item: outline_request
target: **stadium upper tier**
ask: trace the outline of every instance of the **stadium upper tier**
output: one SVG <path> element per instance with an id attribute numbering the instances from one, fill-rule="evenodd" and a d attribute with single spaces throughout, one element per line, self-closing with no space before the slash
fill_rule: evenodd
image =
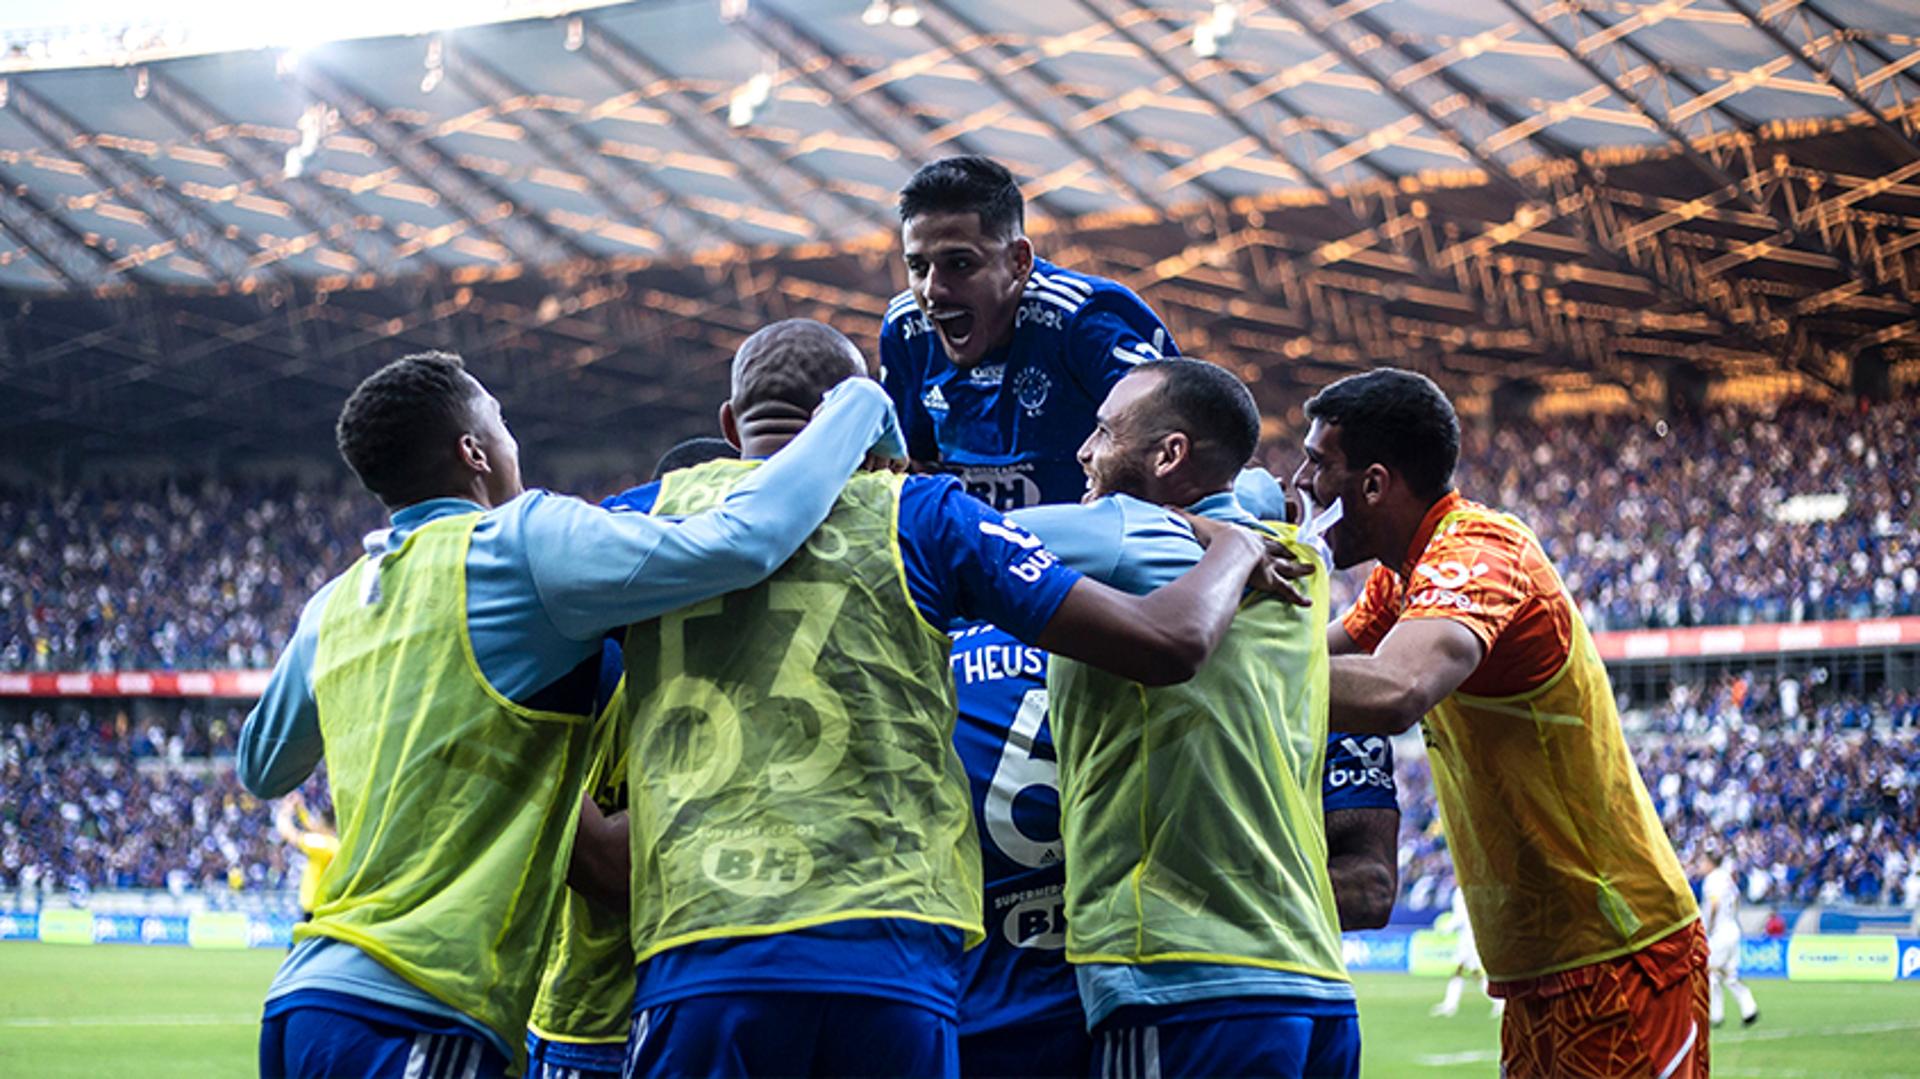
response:
<path id="1" fill-rule="evenodd" d="M 1521 515 L 1537 530 L 1595 629 L 1809 621 L 1920 614 L 1920 409 L 1914 402 L 1855 409 L 1801 401 L 1774 412 L 1725 411 L 1660 428 L 1630 416 L 1469 430 L 1458 479 L 1464 492 Z M 292 483 L 210 482 L 179 485 L 121 483 L 93 489 L 0 489 L 0 534 L 12 538 L 0 570 L 0 671 L 267 668 L 290 634 L 304 598 L 358 556 L 362 534 L 384 523 L 374 499 L 344 483 L 327 493 Z M 1300 461 L 1295 443 L 1271 447 L 1266 462 L 1284 476 Z M 589 481 L 572 489 L 598 496 L 606 483 Z"/>
<path id="2" fill-rule="evenodd" d="M 1631 0 L 1540 6 L 1528 0 L 966 2 L 945 0 L 644 0 L 443 32 L 194 55 L 193 39 L 143 22 L 88 52 L 55 35 L 8 35 L 0 80 L 0 312 L 9 326 L 0 437 L 26 453 L 113 452 L 130 433 L 141 446 L 243 453 L 324 442 L 335 394 L 382 360 L 424 345 L 460 347 L 524 419 L 523 440 L 540 449 L 579 430 L 704 421 L 721 378 L 714 361 L 769 318 L 803 314 L 871 334 L 897 286 L 894 193 L 916 165 L 951 153 L 982 152 L 1007 162 L 1024 186 L 1044 255 L 1125 281 L 1163 313 L 1182 346 L 1276 384 L 1311 385 L 1382 360 L 1430 371 L 1466 400 L 1521 379 L 1546 392 L 1658 400 L 1677 370 L 1885 394 L 1920 383 L 1920 115 L 1911 0 Z"/>

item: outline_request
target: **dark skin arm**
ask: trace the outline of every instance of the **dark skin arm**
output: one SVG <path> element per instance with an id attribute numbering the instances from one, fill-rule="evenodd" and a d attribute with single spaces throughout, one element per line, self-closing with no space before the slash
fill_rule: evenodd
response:
<path id="1" fill-rule="evenodd" d="M 1202 537 L 1209 545 L 1200 562 L 1174 582 L 1144 596 L 1130 595 L 1085 578 L 1076 583 L 1033 645 L 1150 686 L 1173 684 L 1191 679 L 1224 639 L 1247 586 L 1297 599 L 1284 581 L 1311 573 L 1311 566 L 1297 562 L 1283 545 L 1242 529 L 1225 526 Z"/>
<path id="2" fill-rule="evenodd" d="M 583 794 L 579 822 L 567 875 L 568 885 L 590 900 L 615 911 L 625 912 L 629 905 L 631 852 L 628 835 L 628 813 L 624 810 L 607 816 L 592 799 Z"/>
<path id="3" fill-rule="evenodd" d="M 1441 617 L 1400 621 L 1371 654 L 1336 655 L 1331 659 L 1330 724 L 1333 729 L 1356 733 L 1394 735 L 1411 728 L 1470 676 L 1484 657 L 1485 649 L 1479 638 L 1462 624 Z"/>
<path id="4" fill-rule="evenodd" d="M 1328 866 L 1342 931 L 1385 927 L 1397 892 L 1397 838 L 1400 816 L 1397 808 L 1367 808 L 1336 810 L 1325 815 L 1329 859 Z"/>

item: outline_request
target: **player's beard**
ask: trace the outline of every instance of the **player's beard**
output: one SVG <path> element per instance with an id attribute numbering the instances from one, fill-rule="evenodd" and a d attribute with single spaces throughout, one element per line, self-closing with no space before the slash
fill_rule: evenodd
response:
<path id="1" fill-rule="evenodd" d="M 1113 494 L 1124 494 L 1146 500 L 1148 469 L 1143 460 L 1125 455 L 1113 455 L 1107 459 L 1094 461 L 1090 469 L 1088 493 L 1082 501 L 1091 502 Z"/>

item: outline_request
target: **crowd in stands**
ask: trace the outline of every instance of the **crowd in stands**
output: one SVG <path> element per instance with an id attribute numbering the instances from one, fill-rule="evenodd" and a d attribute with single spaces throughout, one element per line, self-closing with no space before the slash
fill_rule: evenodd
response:
<path id="1" fill-rule="evenodd" d="M 1655 729 L 1680 733 L 1638 735 L 1631 742 L 1645 782 L 1690 874 L 1696 853 L 1710 840 L 1729 836 L 1751 901 L 1792 906 L 1820 903 L 1920 903 L 1920 703 L 1906 696 L 1902 712 L 1886 705 L 1899 694 L 1858 698 L 1823 692 L 1809 714 L 1829 717 L 1818 725 L 1778 723 L 1765 707 L 1742 712 L 1711 702 L 1728 699 L 1732 678 L 1687 696 L 1710 704 L 1705 725 L 1665 721 L 1673 706 L 1657 708 Z M 274 833 L 271 808 L 239 787 L 230 761 L 244 712 L 239 704 L 175 706 L 162 720 L 133 718 L 109 705 L 58 719 L 46 711 L 16 710 L 0 724 L 0 892 L 25 887 L 57 893 L 109 888 L 165 889 L 220 894 L 289 888 L 297 881 L 298 859 Z M 1399 760 L 1402 905 L 1419 911 L 1445 907 L 1452 892 L 1452 874 L 1426 759 L 1416 752 Z M 309 805 L 328 805 L 323 778 L 306 789 Z M 1875 717 L 1869 725 L 1845 722 L 1858 711 Z"/>
<path id="2" fill-rule="evenodd" d="M 1732 688 L 1744 675 L 1703 690 L 1675 691 L 1676 703 L 1652 709 L 1652 730 L 1686 733 L 1641 735 L 1630 740 L 1637 766 L 1689 875 L 1697 875 L 1695 858 L 1707 846 L 1728 841 L 1749 902 L 1791 906 L 1844 903 L 1920 905 L 1920 702 L 1912 694 L 1829 695 L 1795 722 L 1781 717 L 1777 703 L 1760 703 L 1743 713 Z M 1426 759 L 1418 755 L 1399 760 L 1402 904 L 1418 910 L 1446 905 L 1454 880 Z"/>
<path id="3" fill-rule="evenodd" d="M 1920 613 L 1920 404 L 1913 402 L 1864 407 L 1798 401 L 1770 411 L 1724 410 L 1669 424 L 1624 417 L 1563 418 L 1539 424 L 1506 424 L 1466 432 L 1458 481 L 1468 495 L 1516 514 L 1536 528 L 1593 629 L 1815 621 Z"/>
<path id="4" fill-rule="evenodd" d="M 83 488 L 0 488 L 0 533 L 6 553 L 0 564 L 0 671 L 47 670 L 257 669 L 271 666 L 309 595 L 359 554 L 361 535 L 382 522 L 378 507 L 369 497 L 338 487 L 309 491 L 291 480 L 144 484 L 124 481 Z"/>
<path id="5" fill-rule="evenodd" d="M 242 789 L 231 764 L 236 739 L 244 709 L 222 704 L 209 708 L 197 702 L 157 720 L 135 720 L 118 708 L 58 718 L 46 711 L 17 714 L 0 723 L 0 889 L 81 896 L 102 888 L 162 889 L 216 895 L 249 889 L 270 890 L 291 886 L 294 858 L 274 833 L 271 809 Z M 309 783 L 309 802 L 328 805 L 323 781 Z"/>
<path id="6" fill-rule="evenodd" d="M 1885 404 L 1867 408 L 1803 401 L 1763 410 L 1721 411 L 1667 425 L 1636 416 L 1570 418 L 1535 424 L 1468 425 L 1458 479 L 1468 495 L 1519 514 L 1537 530 L 1595 629 L 1831 619 L 1920 613 L 1920 403 Z M 260 668 L 270 666 L 310 592 L 357 557 L 364 533 L 384 523 L 377 504 L 343 478 L 333 486 L 277 481 L 111 483 L 79 489 L 0 488 L 0 671 Z M 1297 442 L 1271 446 L 1262 460 L 1285 475 L 1298 464 Z"/>

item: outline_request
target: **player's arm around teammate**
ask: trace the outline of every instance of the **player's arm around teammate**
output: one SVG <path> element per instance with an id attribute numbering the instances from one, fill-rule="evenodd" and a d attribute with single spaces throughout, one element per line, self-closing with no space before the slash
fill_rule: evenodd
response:
<path id="1" fill-rule="evenodd" d="M 497 1075 L 522 1060 L 534 969 L 556 901 L 583 780 L 594 679 L 606 630 L 762 578 L 792 554 L 875 442 L 894 439 L 890 406 L 881 392 L 854 387 L 823 406 L 822 422 L 752 484 L 710 512 L 674 522 L 627 517 L 521 486 L 517 446 L 492 396 L 449 354 L 428 354 L 395 361 L 360 384 L 341 413 L 339 447 L 356 474 L 392 511 L 392 528 L 370 537 L 368 554 L 314 597 L 240 737 L 238 775 L 253 792 L 271 798 L 295 787 L 325 754 L 340 828 L 340 850 L 269 994 L 260 1045 L 263 1075 L 372 1075 L 457 1062 L 471 1074 Z"/>
<path id="2" fill-rule="evenodd" d="M 1626 746 L 1608 676 L 1574 602 L 1534 533 L 1516 518 L 1469 501 L 1450 484 L 1459 446 L 1459 425 L 1450 403 L 1431 381 L 1409 372 L 1381 369 L 1335 382 L 1306 404 L 1310 429 L 1295 485 L 1317 505 L 1339 501 L 1345 514 L 1326 534 L 1337 567 L 1378 560 L 1355 607 L 1329 631 L 1333 723 L 1346 730 L 1391 733 L 1422 723 L 1449 848 L 1493 995 L 1508 1001 L 1502 1025 L 1502 1067 L 1507 1076 L 1706 1075 L 1707 950 L 1696 903 Z M 1626 1015 L 1626 1023 L 1597 1022 L 1604 1015 Z"/>

